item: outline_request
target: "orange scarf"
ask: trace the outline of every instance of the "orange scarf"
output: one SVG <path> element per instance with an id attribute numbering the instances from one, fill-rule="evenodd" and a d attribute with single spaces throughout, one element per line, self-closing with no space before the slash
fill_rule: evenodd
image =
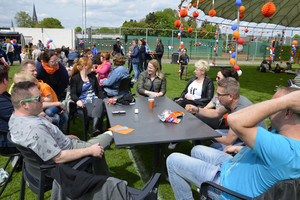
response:
<path id="1" fill-rule="evenodd" d="M 42 60 L 41 61 L 42 65 L 45 70 L 48 74 L 52 75 L 59 69 L 59 65 L 57 62 L 58 67 L 57 65 L 57 68 L 50 67 L 47 63 Z"/>

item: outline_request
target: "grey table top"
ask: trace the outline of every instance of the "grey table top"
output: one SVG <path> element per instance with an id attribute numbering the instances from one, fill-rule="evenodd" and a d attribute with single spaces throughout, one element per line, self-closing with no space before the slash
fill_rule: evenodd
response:
<path id="1" fill-rule="evenodd" d="M 220 137 L 220 134 L 218 133 L 196 117 L 188 112 L 176 103 L 167 97 L 159 97 L 155 98 L 154 106 L 152 110 L 149 109 L 148 104 L 148 98 L 144 97 L 137 97 L 135 105 L 109 105 L 105 103 L 111 127 L 117 125 L 126 126 L 135 129 L 134 131 L 125 135 L 113 132 L 116 147 L 121 147 L 138 145 L 149 144 L 157 144 L 190 140 L 202 140 L 211 139 L 215 137 Z M 179 111 L 184 112 L 185 115 L 179 124 L 171 123 L 164 123 L 158 118 L 157 114 L 161 114 L 164 110 Z M 113 111 L 117 111 L 119 110 L 123 110 L 127 112 L 124 114 L 112 114 Z M 139 113 L 135 115 L 135 109 L 138 109 Z"/>

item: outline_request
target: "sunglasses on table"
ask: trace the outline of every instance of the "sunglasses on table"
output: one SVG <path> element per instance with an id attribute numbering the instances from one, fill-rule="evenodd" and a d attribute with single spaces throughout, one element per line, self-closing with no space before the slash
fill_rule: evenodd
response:
<path id="1" fill-rule="evenodd" d="M 42 95 L 37 96 L 39 97 L 33 98 L 23 99 L 18 101 L 17 104 L 18 104 L 22 101 L 28 102 L 36 100 L 36 101 L 41 102 L 42 96 Z"/>

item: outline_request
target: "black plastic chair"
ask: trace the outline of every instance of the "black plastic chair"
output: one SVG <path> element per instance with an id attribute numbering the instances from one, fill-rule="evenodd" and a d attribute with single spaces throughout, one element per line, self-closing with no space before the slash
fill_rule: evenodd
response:
<path id="1" fill-rule="evenodd" d="M 68 134 L 69 134 L 70 128 L 70 123 L 72 120 L 74 125 L 75 121 L 75 120 L 77 117 L 82 118 L 82 122 L 83 140 L 86 141 L 87 141 L 87 134 L 89 127 L 89 122 L 91 119 L 92 118 L 88 117 L 87 110 L 85 107 L 81 108 L 77 108 L 77 106 L 75 102 L 71 101 L 69 101 L 67 106 L 69 110 L 68 115 L 67 133 Z"/>
<path id="2" fill-rule="evenodd" d="M 20 200 L 24 200 L 25 190 L 25 181 L 28 186 L 34 193 L 38 195 L 39 200 L 44 200 L 44 193 L 52 189 L 52 184 L 53 180 L 51 170 L 58 166 L 53 161 L 45 162 L 36 154 L 31 149 L 24 147 L 20 145 L 16 145 L 16 147 L 21 153 L 24 159 L 23 164 L 22 179 L 21 183 Z M 133 200 L 152 199 L 157 199 L 160 174 L 156 173 L 142 189 L 138 189 L 130 187 L 127 187 L 128 192 L 131 196 Z M 81 159 L 78 163 L 71 167 L 76 170 L 83 170 L 87 171 L 91 174 L 96 167 L 93 157 L 86 157 Z M 93 176 L 98 176 L 97 174 Z M 101 177 L 106 177 L 105 175 Z"/>
<path id="3" fill-rule="evenodd" d="M 1 196 L 10 180 L 11 179 L 13 174 L 19 166 L 22 160 L 22 157 L 19 151 L 14 147 L 11 148 L 12 152 L 8 152 L 7 149 L 8 148 L 0 148 L 0 155 L 6 157 L 8 157 L 8 159 L 4 167 L 3 168 L 5 171 L 8 166 L 10 162 L 11 163 L 14 157 L 16 156 L 18 157 L 16 162 L 14 166 L 9 174 L 9 175 L 7 179 L 3 185 L 0 191 L 0 196 Z M 5 131 L 0 131 L 0 134 L 4 134 L 7 135 L 7 132 Z"/>
<path id="4" fill-rule="evenodd" d="M 132 77 L 127 77 L 129 78 L 125 78 L 120 81 L 118 88 L 118 96 L 130 93 L 131 91 L 131 81 Z"/>
<path id="5" fill-rule="evenodd" d="M 200 190 L 200 198 L 201 200 L 210 199 L 208 196 L 208 188 L 210 187 L 220 191 L 224 194 L 225 193 L 226 193 L 234 197 L 244 200 L 260 200 L 281 199 L 296 200 L 300 199 L 300 178 L 296 178 L 298 179 L 291 179 L 280 181 L 275 184 L 262 194 L 254 198 L 249 197 L 236 192 L 231 190 L 212 182 L 206 182 L 202 183 Z"/>
<path id="6" fill-rule="evenodd" d="M 17 148 L 21 153 L 24 159 L 23 161 L 22 176 L 20 196 L 20 200 L 23 200 L 25 195 L 25 184 L 26 182 L 31 191 L 38 195 L 38 200 L 44 200 L 44 193 L 52 189 L 52 184 L 54 179 L 51 176 L 51 169 L 55 168 L 58 165 L 52 161 L 45 162 L 34 153 L 31 149 L 18 145 L 17 144 Z M 74 165 L 73 169 L 80 170 L 84 169 L 88 167 L 92 168 L 94 162 L 91 157 L 85 157 L 79 161 L 76 165 Z"/>
<path id="7" fill-rule="evenodd" d="M 91 120 L 92 119 L 88 117 L 87 110 L 84 106 L 84 108 L 77 108 L 77 106 L 75 102 L 71 99 L 70 91 L 70 87 L 69 85 L 67 89 L 65 103 L 68 115 L 67 132 L 67 134 L 69 134 L 70 128 L 70 123 L 72 120 L 74 125 L 76 117 L 78 117 L 82 118 L 82 122 L 83 140 L 86 141 L 87 141 L 87 134 L 89 127 L 89 120 Z"/>

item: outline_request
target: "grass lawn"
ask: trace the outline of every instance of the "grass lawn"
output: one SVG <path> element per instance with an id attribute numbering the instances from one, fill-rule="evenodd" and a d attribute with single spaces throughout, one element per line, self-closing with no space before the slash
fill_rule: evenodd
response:
<path id="1" fill-rule="evenodd" d="M 138 146 L 128 149 L 116 149 L 113 144 L 106 152 L 106 159 L 112 176 L 122 179 L 127 180 L 129 185 L 137 188 L 141 188 L 146 180 L 149 178 L 152 170 L 153 149 L 152 145 Z M 241 87 L 241 94 L 245 96 L 254 103 L 269 99 L 272 97 L 277 86 L 287 86 L 287 80 L 296 77 L 294 75 L 283 73 L 276 74 L 272 73 L 263 73 L 255 71 L 257 66 L 240 66 L 243 73 L 239 80 Z M 179 76 L 177 73 L 179 66 L 172 64 L 163 64 L 163 71 L 167 80 L 167 91 L 166 96 L 170 98 L 179 96 L 185 87 L 187 82 L 179 80 Z M 10 200 L 18 199 L 19 197 L 21 177 L 21 172 L 16 172 L 1 197 L 1 199 Z M 166 200 L 175 199 L 170 184 L 162 178 L 159 188 L 159 195 L 161 198 Z M 174 151 L 167 150 L 167 155 L 175 151 L 189 154 L 192 147 L 191 141 L 187 141 L 178 144 Z M 82 138 L 82 129 L 80 119 L 76 119 L 75 124 L 71 124 L 70 133 L 78 136 Z M 215 78 L 219 68 L 211 68 L 207 76 L 215 82 Z M 25 199 L 37 199 L 37 196 L 27 189 Z M 21 68 L 18 66 L 12 66 L 10 72 L 10 76 L 12 79 L 14 73 Z M 192 77 L 194 68 L 193 65 L 189 65 L 188 70 L 188 78 Z M 0 157 L 0 166 L 3 167 L 7 159 L 4 157 Z M 50 199 L 50 192 L 46 192 L 45 199 Z M 293 65 L 293 68 L 300 69 L 299 65 Z M 141 180 L 139 173 L 145 178 L 145 180 Z M 11 167 L 7 170 L 10 171 Z"/>

